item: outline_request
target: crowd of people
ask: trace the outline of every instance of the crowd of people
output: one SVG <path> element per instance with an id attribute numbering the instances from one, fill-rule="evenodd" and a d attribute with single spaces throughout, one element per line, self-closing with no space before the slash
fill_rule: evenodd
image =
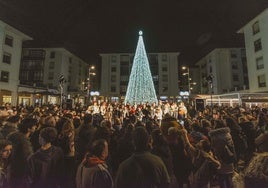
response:
<path id="1" fill-rule="evenodd" d="M 200 188 L 219 187 L 223 188 L 242 187 L 268 187 L 268 109 L 256 106 L 252 107 L 209 106 L 198 112 L 192 105 L 186 105 L 182 102 L 162 102 L 158 104 L 126 105 L 118 103 L 95 102 L 86 108 L 76 106 L 72 109 L 61 109 L 56 105 L 47 105 L 31 107 L 4 105 L 0 109 L 0 187 L 15 188 L 108 188 L 155 188 L 176 187 L 181 188 L 186 187 Z"/>

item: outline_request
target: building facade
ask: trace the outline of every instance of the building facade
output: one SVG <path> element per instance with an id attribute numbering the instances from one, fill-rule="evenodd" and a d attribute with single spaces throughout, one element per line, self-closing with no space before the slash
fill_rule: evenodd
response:
<path id="1" fill-rule="evenodd" d="M 200 85 L 200 94 L 220 94 L 232 92 L 242 90 L 247 90 L 249 86 L 246 55 L 244 48 L 218 48 L 213 50 L 208 54 L 197 62 L 195 65 L 199 67 L 199 73 L 200 77 L 198 85 Z"/>
<path id="2" fill-rule="evenodd" d="M 268 34 L 267 36 L 268 30 L 268 9 L 266 9 L 258 15 L 238 31 L 240 33 L 244 33 L 246 51 L 248 71 L 250 92 L 268 92 Z"/>
<path id="3" fill-rule="evenodd" d="M 131 71 L 134 55 L 130 53 L 115 53 L 113 54 L 100 54 L 102 66 L 101 71 L 101 84 L 100 95 L 107 97 L 108 100 L 117 100 L 122 101 L 126 94 L 129 78 Z M 147 54 L 151 72 L 155 88 L 156 94 L 159 99 L 174 99 L 178 96 L 179 92 L 178 85 L 178 59 L 179 53 L 175 52 L 173 53 L 149 53 Z"/>
<path id="4" fill-rule="evenodd" d="M 88 69 L 88 64 L 78 57 L 67 50 L 63 48 L 24 48 L 22 55 L 20 71 L 20 81 L 21 87 L 26 88 L 25 86 L 30 86 L 32 91 L 36 91 L 31 93 L 30 97 L 27 101 L 23 101 L 29 104 L 36 103 L 59 103 L 59 96 L 61 91 L 65 99 L 71 99 L 76 101 L 74 102 L 83 102 L 80 100 L 84 100 L 85 96 L 85 92 L 84 92 Z M 46 91 L 43 91 L 37 89 L 42 89 Z M 35 101 L 31 101 L 33 98 Z"/>
<path id="5" fill-rule="evenodd" d="M 23 41 L 27 40 L 31 40 L 33 39 L 15 28 L 1 21 L 0 22 L 0 55 L 1 59 L 0 66 L 0 105 L 7 103 L 11 103 L 12 105 L 16 105 L 18 100 L 18 95 L 19 75 L 20 61 L 21 57 L 22 45 Z"/>

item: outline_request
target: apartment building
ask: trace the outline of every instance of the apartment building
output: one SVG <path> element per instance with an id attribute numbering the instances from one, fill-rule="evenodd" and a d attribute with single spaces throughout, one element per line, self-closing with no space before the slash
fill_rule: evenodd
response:
<path id="1" fill-rule="evenodd" d="M 24 48 L 22 55 L 20 71 L 20 83 L 22 87 L 30 86 L 33 92 L 25 99 L 27 104 L 38 103 L 59 103 L 59 96 L 62 91 L 64 99 L 73 99 L 77 102 L 83 102 L 80 100 L 84 100 L 85 96 L 84 88 L 87 76 L 88 64 L 78 57 L 69 51 L 64 48 Z M 31 102 L 33 98 L 35 101 Z"/>
<path id="2" fill-rule="evenodd" d="M 0 20 L 0 55 L 1 59 L 0 66 L 0 105 L 7 103 L 11 103 L 12 105 L 16 105 L 18 100 L 18 92 L 19 78 L 20 58 L 21 60 L 22 45 L 23 41 L 32 40 L 32 38 L 20 31 L 4 22 Z"/>
<path id="3" fill-rule="evenodd" d="M 109 53 L 105 54 L 100 54 L 102 66 L 101 71 L 101 84 L 100 95 L 107 97 L 111 100 L 123 100 L 126 93 L 130 74 L 133 62 L 134 54 L 130 53 Z M 172 99 L 176 98 L 179 94 L 178 87 L 178 60 L 179 52 L 168 52 L 166 53 L 149 53 L 147 54 L 151 72 L 155 88 L 156 94 L 159 99 Z"/>
<path id="4" fill-rule="evenodd" d="M 268 34 L 267 36 L 268 30 L 268 9 L 266 9 L 250 21 L 237 32 L 240 33 L 244 33 L 246 51 L 247 63 L 248 68 L 249 84 L 250 92 L 254 93 L 257 92 L 268 92 Z"/>
<path id="5" fill-rule="evenodd" d="M 247 90 L 249 86 L 248 72 L 247 67 L 246 53 L 244 48 L 216 48 L 209 53 L 198 61 L 195 65 L 199 67 L 200 83 L 198 83 L 200 90 L 201 91 L 197 93 L 206 94 L 222 94 L 231 92 L 235 92 L 241 90 Z"/>

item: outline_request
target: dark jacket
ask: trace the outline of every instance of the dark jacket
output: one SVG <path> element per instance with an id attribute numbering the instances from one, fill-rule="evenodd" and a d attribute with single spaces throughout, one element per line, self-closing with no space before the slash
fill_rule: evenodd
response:
<path id="1" fill-rule="evenodd" d="M 221 163 L 221 167 L 218 171 L 218 173 L 223 174 L 228 174 L 233 173 L 234 169 L 234 163 L 236 159 L 236 156 L 233 142 L 232 137 L 230 134 L 230 129 L 227 127 L 223 127 L 225 128 L 221 128 L 213 130 L 209 132 L 209 135 L 211 139 L 211 145 L 214 152 L 216 156 L 219 160 Z"/>
<path id="2" fill-rule="evenodd" d="M 29 175 L 31 186 L 33 188 L 38 188 L 47 187 L 54 188 L 61 186 L 63 181 L 62 177 L 63 177 L 64 166 L 63 159 L 64 161 L 63 151 L 58 147 L 52 145 L 49 149 L 45 150 L 40 149 L 36 151 L 33 155 L 30 156 L 28 160 L 29 170 Z"/>
<path id="3" fill-rule="evenodd" d="M 10 122 L 6 122 L 6 123 L 0 130 L 0 138 L 6 139 L 9 134 L 15 132 L 19 131 L 18 130 L 15 124 Z"/>
<path id="4" fill-rule="evenodd" d="M 10 183 L 12 188 L 17 187 L 26 187 L 27 185 L 27 178 L 26 180 L 27 174 L 27 158 L 33 153 L 31 144 L 28 138 L 25 137 L 25 135 L 19 132 L 10 133 L 7 139 L 12 142 L 13 150 L 12 149 L 10 168 L 10 172 L 8 175 L 8 180 Z"/>
<path id="5" fill-rule="evenodd" d="M 135 153 L 130 157 L 126 160 L 120 164 L 117 175 L 115 184 L 117 188 L 138 188 L 136 187 L 143 188 L 155 188 L 159 187 L 163 188 L 169 186 L 170 180 L 167 170 L 162 160 L 157 156 L 148 152 L 142 152 L 138 153 Z"/>

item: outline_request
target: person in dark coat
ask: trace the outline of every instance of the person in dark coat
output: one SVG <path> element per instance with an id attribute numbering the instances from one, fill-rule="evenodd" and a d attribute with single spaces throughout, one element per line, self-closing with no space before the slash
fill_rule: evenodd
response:
<path id="1" fill-rule="evenodd" d="M 106 140 L 104 139 L 98 139 L 93 142 L 88 154 L 86 157 L 79 166 L 77 170 L 76 181 L 76 187 L 79 188 L 112 188 L 113 186 L 113 180 L 111 175 L 105 162 L 106 159 L 108 155 L 108 144 Z"/>
<path id="2" fill-rule="evenodd" d="M 6 139 L 6 138 L 9 134 L 13 132 L 17 132 L 18 131 L 17 127 L 21 119 L 22 118 L 18 115 L 13 116 L 9 117 L 3 126 L 3 127 L 0 128 L 0 138 Z"/>
<path id="3" fill-rule="evenodd" d="M 183 184 L 187 184 L 187 187 L 190 187 L 190 182 L 189 177 L 192 171 L 192 159 L 190 153 L 187 152 L 185 145 L 184 139 L 181 131 L 174 127 L 170 127 L 168 131 L 169 141 L 169 146 L 172 156 L 174 173 L 177 179 L 179 188 L 183 188 Z"/>
<path id="4" fill-rule="evenodd" d="M 30 184 L 30 188 L 57 188 L 63 186 L 64 165 L 63 160 L 64 162 L 64 155 L 62 149 L 51 144 L 57 137 L 57 130 L 52 127 L 48 127 L 41 130 L 40 134 L 39 141 L 41 148 L 38 150 L 28 158 L 28 164 Z"/>
<path id="5" fill-rule="evenodd" d="M 215 155 L 220 162 L 222 166 L 218 169 L 217 173 L 219 177 L 219 183 L 221 188 L 229 188 L 233 187 L 232 178 L 232 177 L 234 173 L 234 164 L 236 161 L 236 155 L 234 146 L 231 134 L 230 133 L 230 129 L 228 127 L 222 128 L 221 128 L 213 130 L 209 132 L 209 135 L 211 139 L 211 146 L 215 154 Z"/>
<path id="6" fill-rule="evenodd" d="M 165 165 L 161 159 L 157 156 L 149 152 L 149 137 L 148 133 L 144 127 L 136 127 L 133 133 L 133 141 L 135 148 L 135 153 L 130 157 L 126 160 L 121 163 L 118 170 L 115 182 L 115 187 L 120 188 L 138 188 L 136 187 L 143 188 L 162 188 L 169 187 L 170 182 L 170 178 Z"/>
<path id="7" fill-rule="evenodd" d="M 268 152 L 263 152 L 265 153 L 257 153 L 256 156 L 253 157 L 249 164 L 244 171 L 243 175 L 244 177 L 244 182 L 245 188 L 261 188 L 268 187 Z"/>
<path id="8" fill-rule="evenodd" d="M 91 145 L 94 138 L 94 135 L 96 131 L 96 127 L 95 129 L 92 124 L 93 122 L 93 118 L 92 114 L 85 114 L 84 119 L 83 117 L 83 122 L 77 129 L 75 133 L 74 141 L 75 153 L 75 162 L 77 167 L 82 161 L 85 156 L 87 150 L 90 145 Z"/>
<path id="9" fill-rule="evenodd" d="M 172 177 L 174 176 L 173 166 L 172 161 L 173 161 L 172 156 L 168 143 L 166 139 L 163 135 L 160 129 L 154 129 L 152 133 L 152 148 L 151 152 L 156 155 L 160 157 L 163 161 L 166 166 L 167 169 L 171 178 Z"/>
<path id="10" fill-rule="evenodd" d="M 36 120 L 32 118 L 26 118 L 21 121 L 22 122 L 18 125 L 19 131 L 15 132 L 12 133 L 7 136 L 7 140 L 11 142 L 13 147 L 13 151 L 11 155 L 10 172 L 8 179 L 10 183 L 10 187 L 15 188 L 23 188 L 28 186 L 27 173 L 27 159 L 33 152 L 31 143 L 29 139 L 30 134 L 35 130 L 36 126 Z"/>
<path id="11" fill-rule="evenodd" d="M 8 182 L 9 169 L 11 153 L 12 153 L 12 143 L 8 141 L 5 139 L 0 139 L 0 187 L 10 187 L 9 184 L 11 182 Z"/>

